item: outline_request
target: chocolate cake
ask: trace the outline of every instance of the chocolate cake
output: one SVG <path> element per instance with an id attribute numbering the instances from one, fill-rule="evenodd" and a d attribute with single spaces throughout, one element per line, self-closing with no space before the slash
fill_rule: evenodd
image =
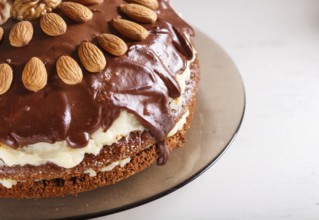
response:
<path id="1" fill-rule="evenodd" d="M 175 13 L 167 0 L 71 0 L 67 1 L 55 0 L 17 0 L 10 2 L 4 0 L 0 2 L 0 174 L 0 198 L 37 198 L 63 196 L 69 194 L 75 194 L 118 182 L 146 168 L 155 162 L 159 165 L 163 165 L 168 161 L 170 153 L 174 148 L 183 146 L 185 133 L 190 126 L 195 106 L 195 96 L 198 88 L 199 76 L 199 66 L 196 54 L 191 38 L 194 34 L 193 29 Z"/>

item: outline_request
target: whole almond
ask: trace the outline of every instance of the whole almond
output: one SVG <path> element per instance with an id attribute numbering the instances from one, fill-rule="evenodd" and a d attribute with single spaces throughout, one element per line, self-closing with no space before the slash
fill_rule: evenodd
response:
<path id="1" fill-rule="evenodd" d="M 28 90 L 36 92 L 44 88 L 47 83 L 47 72 L 44 64 L 39 58 L 35 57 L 34 57 L 29 60 L 24 69 L 22 73 L 22 81 L 24 85 Z"/>
<path id="2" fill-rule="evenodd" d="M 70 2 L 63 2 L 59 5 L 59 9 L 68 17 L 73 20 L 73 21 L 82 23 L 92 19 L 93 15 L 92 11 L 88 8 L 85 6 L 78 3 Z"/>
<path id="3" fill-rule="evenodd" d="M 10 43 L 13 47 L 22 47 L 28 44 L 31 40 L 33 36 L 34 30 L 33 32 L 33 27 L 30 21 L 21 21 L 13 26 L 13 28 L 11 29 L 9 37 Z"/>
<path id="4" fill-rule="evenodd" d="M 113 19 L 112 23 L 114 28 L 121 34 L 126 37 L 132 40 L 139 40 L 137 41 L 144 40 L 149 34 L 149 32 L 142 26 L 134 22 L 123 19 L 117 18 L 118 19 Z"/>
<path id="5" fill-rule="evenodd" d="M 4 33 L 4 31 L 2 27 L 0 27 L 0 42 L 2 40 Z"/>
<path id="6" fill-rule="evenodd" d="M 155 23 L 157 19 L 157 14 L 152 10 L 144 6 L 136 4 L 121 4 L 120 6 L 120 10 L 126 15 L 134 20 L 135 20 L 142 23 Z"/>
<path id="7" fill-rule="evenodd" d="M 67 24 L 65 22 L 62 17 L 55 13 L 47 13 L 43 15 L 40 20 L 40 25 L 43 32 L 50 36 L 58 36 L 62 35 L 66 32 L 67 28 Z"/>
<path id="8" fill-rule="evenodd" d="M 101 72 L 105 67 L 106 65 L 106 60 L 104 55 L 100 49 L 96 46 L 93 44 L 89 42 L 82 42 L 78 49 L 78 54 L 81 61 L 86 70 L 93 73 Z"/>
<path id="9" fill-rule="evenodd" d="M 12 69 L 8 64 L 4 63 L 0 64 L 0 95 L 1 95 L 7 92 L 9 89 L 12 83 L 13 79 L 13 73 Z"/>
<path id="10" fill-rule="evenodd" d="M 83 78 L 83 75 L 82 70 L 78 64 L 72 57 L 68 56 L 61 56 L 57 61 L 56 66 L 58 75 L 64 83 L 68 84 L 69 85 L 73 85 L 77 84 L 81 82 Z"/>
<path id="11" fill-rule="evenodd" d="M 114 35 L 110 34 L 102 34 L 97 37 L 97 38 L 99 45 L 104 49 L 111 54 L 115 56 L 121 56 L 125 54 L 127 52 L 128 48 L 126 43 L 120 38 Z"/>
<path id="12" fill-rule="evenodd" d="M 158 9 L 159 5 L 157 0 L 126 0 L 127 2 L 134 3 L 141 5 L 142 5 L 151 9 L 154 10 Z"/>
<path id="13" fill-rule="evenodd" d="M 95 5 L 103 3 L 104 0 L 69 0 L 69 1 L 77 3 L 84 5 Z"/>

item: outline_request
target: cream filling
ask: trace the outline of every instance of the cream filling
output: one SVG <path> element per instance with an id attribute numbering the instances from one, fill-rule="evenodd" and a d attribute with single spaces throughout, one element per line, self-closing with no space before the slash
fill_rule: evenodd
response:
<path id="1" fill-rule="evenodd" d="M 179 85 L 181 90 L 181 94 L 185 94 L 184 93 L 186 89 L 186 83 L 189 79 L 190 81 L 191 72 L 190 68 L 190 64 L 188 64 L 186 69 L 183 74 L 178 74 L 176 75 L 176 79 Z M 182 104 L 182 101 L 183 97 L 181 96 L 175 99 L 170 99 L 169 104 L 170 108 L 173 109 L 177 110 Z"/>
<path id="2" fill-rule="evenodd" d="M 114 162 L 109 165 L 102 168 L 99 172 L 105 172 L 113 170 L 115 167 L 119 166 L 123 168 L 127 164 L 131 161 L 131 158 L 129 156 L 128 158 Z M 11 179 L 0 179 L 0 184 L 6 188 L 11 188 L 19 182 L 25 182 L 23 181 L 19 181 Z M 85 174 L 89 174 L 90 177 L 94 177 L 98 174 L 92 169 L 88 169 L 84 171 Z M 35 180 L 37 182 L 42 180 Z"/>
<path id="3" fill-rule="evenodd" d="M 172 129 L 168 135 L 168 137 L 170 137 L 174 135 L 180 130 L 182 129 L 187 120 L 187 116 L 188 117 L 190 112 L 188 110 L 177 123 L 173 129 Z"/>
<path id="4" fill-rule="evenodd" d="M 110 145 L 116 142 L 124 136 L 128 136 L 130 132 L 139 130 L 140 131 L 144 130 L 144 128 L 138 121 L 134 115 L 129 113 L 126 111 L 122 111 L 119 117 L 114 122 L 110 128 L 105 132 L 101 129 L 98 130 L 93 134 L 89 143 L 86 147 L 76 149 L 68 146 L 66 141 L 58 142 L 54 144 L 44 143 L 39 143 L 27 146 L 17 150 L 1 144 L 0 151 L 0 157 L 5 165 L 10 166 L 20 165 L 23 166 L 27 164 L 37 166 L 45 164 L 49 162 L 53 163 L 61 167 L 68 168 L 72 168 L 79 164 L 83 160 L 86 153 L 95 155 L 99 154 L 104 145 Z"/>
<path id="5" fill-rule="evenodd" d="M 123 168 L 123 167 L 131 161 L 131 159 L 129 156 L 128 158 L 114 162 L 109 165 L 102 168 L 99 172 L 107 172 L 112 170 L 116 167 L 119 166 Z M 90 168 L 90 169 L 85 170 L 84 173 L 89 174 L 90 177 L 95 177 L 97 174 L 98 173 L 94 170 Z"/>
<path id="6" fill-rule="evenodd" d="M 11 179 L 0 179 L 0 184 L 4 186 L 6 188 L 11 188 L 18 183 L 18 181 Z"/>
<path id="7" fill-rule="evenodd" d="M 5 166 L 14 166 L 18 165 L 23 166 L 28 164 L 35 166 L 43 165 L 49 162 L 64 168 L 73 168 L 82 162 L 86 154 L 98 155 L 103 147 L 103 146 L 115 143 L 123 137 L 127 136 L 134 131 L 142 131 L 146 130 L 140 123 L 134 115 L 127 112 L 128 111 L 123 110 L 118 118 L 113 123 L 111 127 L 106 132 L 101 128 L 92 134 L 89 142 L 87 146 L 82 148 L 73 148 L 69 147 L 66 141 L 57 142 L 53 144 L 47 143 L 40 143 L 29 145 L 19 149 L 14 149 L 5 145 L 0 143 L 0 158 Z M 190 64 L 189 62 L 184 73 L 176 76 L 176 78 L 181 88 L 182 93 L 185 91 L 186 83 L 190 78 Z M 182 117 L 182 118 L 172 130 L 169 134 L 169 136 L 173 136 L 175 134 L 182 128 L 186 121 L 187 115 Z M 171 109 L 176 109 L 182 104 L 182 96 L 179 99 L 169 101 Z"/>

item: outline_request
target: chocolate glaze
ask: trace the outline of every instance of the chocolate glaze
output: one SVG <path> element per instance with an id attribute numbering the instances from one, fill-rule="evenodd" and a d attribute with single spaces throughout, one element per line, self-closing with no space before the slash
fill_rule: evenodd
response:
<path id="1" fill-rule="evenodd" d="M 166 143 L 164 142 L 166 141 L 162 141 L 158 143 L 157 146 L 159 152 L 159 156 L 157 160 L 157 165 L 161 166 L 166 164 L 169 158 L 170 154 L 169 148 L 168 147 Z"/>
<path id="2" fill-rule="evenodd" d="M 9 32 L 16 21 L 10 19 L 2 26 L 6 32 L 4 38 L 0 44 L 0 63 L 9 62 L 14 72 L 14 81 L 9 91 L 0 97 L 0 142 L 15 148 L 40 142 L 46 142 L 53 143 L 59 141 L 66 140 L 70 146 L 76 148 L 86 146 L 88 142 L 90 134 L 102 126 L 106 131 L 119 115 L 120 111 L 124 109 L 136 115 L 138 119 L 158 141 L 161 154 L 159 164 L 165 163 L 168 156 L 164 141 L 169 131 L 173 128 L 176 119 L 171 115 L 168 104 L 169 97 L 174 98 L 178 97 L 182 94 L 174 75 L 182 73 L 185 69 L 187 61 L 193 57 L 191 44 L 184 34 L 193 35 L 193 31 L 183 20 L 178 17 L 165 0 L 159 1 L 160 5 L 158 12 L 159 20 L 153 25 L 144 25 L 150 32 L 149 37 L 141 42 L 135 42 L 125 39 L 129 46 L 129 50 L 127 54 L 121 57 L 113 57 L 105 52 L 108 64 L 102 72 L 95 74 L 84 71 L 84 79 L 80 84 L 72 86 L 64 84 L 57 76 L 55 66 L 56 59 L 62 55 L 70 55 L 80 63 L 76 53 L 77 46 L 84 40 L 95 42 L 94 37 L 101 33 L 115 33 L 110 24 L 111 19 L 123 16 L 116 9 L 124 0 L 104 0 L 103 4 L 90 7 L 94 13 L 93 19 L 83 24 L 76 24 L 61 14 L 68 23 L 67 33 L 58 37 L 50 37 L 41 32 L 38 21 L 33 22 L 35 33 L 30 44 L 22 48 L 14 48 L 10 46 L 8 38 Z M 33 56 L 39 57 L 45 63 L 48 73 L 48 83 L 44 89 L 35 93 L 25 90 L 21 80 L 21 76 L 24 65 Z"/>

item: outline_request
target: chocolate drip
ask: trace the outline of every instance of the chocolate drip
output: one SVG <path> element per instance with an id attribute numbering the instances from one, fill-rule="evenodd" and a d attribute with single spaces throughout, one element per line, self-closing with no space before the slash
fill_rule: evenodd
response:
<path id="1" fill-rule="evenodd" d="M 170 152 L 168 147 L 166 143 L 164 142 L 166 141 L 162 141 L 157 144 L 157 145 L 159 153 L 159 156 L 157 160 L 157 165 L 161 166 L 166 164 L 169 158 L 170 154 Z"/>
<path id="2" fill-rule="evenodd" d="M 160 1 L 159 18 L 155 25 L 144 25 L 152 33 L 146 40 L 139 42 L 127 41 L 130 51 L 125 55 L 118 58 L 105 53 L 108 63 L 106 69 L 99 73 L 93 74 L 84 71 L 84 79 L 80 84 L 72 86 L 64 84 L 57 76 L 55 66 L 56 59 L 62 55 L 71 55 L 80 63 L 75 51 L 78 45 L 84 40 L 92 41 L 97 34 L 111 32 L 108 22 L 119 15 L 116 9 L 123 1 L 119 0 L 106 0 L 100 5 L 90 7 L 94 13 L 93 19 L 85 24 L 75 24 L 64 17 L 69 24 L 67 34 L 53 38 L 45 35 L 41 32 L 38 21 L 33 22 L 35 33 L 34 37 L 30 44 L 23 48 L 14 48 L 10 46 L 8 38 L 9 31 L 16 22 L 11 19 L 3 25 L 5 36 L 0 45 L 0 63 L 8 62 L 9 59 L 14 72 L 14 83 L 8 92 L 0 96 L 0 142 L 15 148 L 40 142 L 53 143 L 59 141 L 66 140 L 70 146 L 76 148 L 86 146 L 91 133 L 102 127 L 107 130 L 120 113 L 124 109 L 135 115 L 141 123 L 159 141 L 160 157 L 158 163 L 162 164 L 166 162 L 169 152 L 164 143 L 168 133 L 174 126 L 175 122 L 170 112 L 168 104 L 169 98 L 178 98 L 181 94 L 180 88 L 175 78 L 176 74 L 180 74 L 185 70 L 188 60 L 191 56 L 190 44 L 184 33 L 193 34 L 192 30 L 185 22 L 180 19 L 170 7 L 167 1 Z M 24 65 L 33 56 L 39 57 L 45 62 L 49 77 L 47 86 L 41 91 L 34 93 L 26 90 L 21 81 L 21 76 Z"/>

